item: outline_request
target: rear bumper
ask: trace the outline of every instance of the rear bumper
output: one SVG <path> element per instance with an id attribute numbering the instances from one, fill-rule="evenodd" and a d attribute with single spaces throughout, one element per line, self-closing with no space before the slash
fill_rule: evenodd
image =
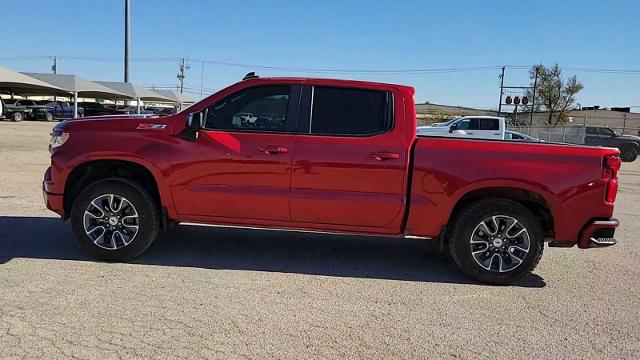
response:
<path id="1" fill-rule="evenodd" d="M 583 249 L 595 247 L 602 247 L 616 245 L 615 234 L 615 230 L 619 225 L 619 220 L 612 218 L 605 220 L 594 220 L 586 224 L 581 233 L 578 243 L 579 248 Z"/>

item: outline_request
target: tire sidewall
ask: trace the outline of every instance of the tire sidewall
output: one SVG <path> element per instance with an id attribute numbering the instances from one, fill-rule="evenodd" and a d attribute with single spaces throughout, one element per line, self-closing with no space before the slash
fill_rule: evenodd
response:
<path id="1" fill-rule="evenodd" d="M 635 161 L 638 156 L 636 149 L 630 146 L 624 146 L 619 149 L 621 154 L 620 155 L 622 161 L 627 162 L 631 162 Z"/>
<path id="2" fill-rule="evenodd" d="M 70 221 L 76 240 L 82 249 L 93 258 L 108 261 L 128 261 L 142 254 L 153 242 L 158 234 L 159 224 L 159 214 L 157 206 L 148 192 L 138 184 L 124 180 L 108 179 L 96 182 L 90 185 L 77 196 L 73 204 Z M 124 197 L 135 207 L 139 217 L 139 227 L 138 232 L 132 242 L 125 247 L 115 250 L 108 250 L 95 245 L 85 232 L 83 221 L 84 213 L 91 201 L 104 194 L 114 194 Z"/>
<path id="3" fill-rule="evenodd" d="M 24 114 L 20 112 L 17 112 L 13 114 L 12 118 L 14 122 L 19 122 L 23 120 L 24 120 Z"/>
<path id="4" fill-rule="evenodd" d="M 502 199 L 494 199 L 473 204 L 463 211 L 455 222 L 454 234 L 450 240 L 450 250 L 455 261 L 464 272 L 480 281 L 495 284 L 507 284 L 529 273 L 537 264 L 542 253 L 544 236 L 540 225 L 533 214 L 525 207 L 513 201 Z M 470 240 L 474 230 L 481 221 L 496 215 L 505 215 L 516 219 L 527 229 L 530 239 L 530 249 L 523 263 L 513 270 L 502 273 L 487 270 L 477 264 L 471 253 Z"/>

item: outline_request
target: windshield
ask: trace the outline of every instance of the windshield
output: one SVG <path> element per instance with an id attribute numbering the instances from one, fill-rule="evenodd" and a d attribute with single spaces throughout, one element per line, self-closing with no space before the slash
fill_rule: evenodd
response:
<path id="1" fill-rule="evenodd" d="M 458 119 L 453 119 L 446 122 L 440 123 L 435 123 L 430 126 L 434 127 L 444 127 L 448 126 L 453 123 L 453 122 Z"/>

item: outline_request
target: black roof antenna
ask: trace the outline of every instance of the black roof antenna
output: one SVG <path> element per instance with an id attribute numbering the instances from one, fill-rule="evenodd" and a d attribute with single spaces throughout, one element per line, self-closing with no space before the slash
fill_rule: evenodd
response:
<path id="1" fill-rule="evenodd" d="M 246 74 L 242 80 L 246 80 L 259 78 L 259 76 L 254 73 L 256 72 L 250 72 Z"/>

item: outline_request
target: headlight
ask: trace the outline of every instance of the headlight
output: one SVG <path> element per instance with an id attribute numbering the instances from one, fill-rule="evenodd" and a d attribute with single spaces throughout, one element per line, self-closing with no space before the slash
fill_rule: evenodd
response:
<path id="1" fill-rule="evenodd" d="M 65 132 L 64 132 L 55 131 L 51 133 L 51 137 L 49 147 L 49 151 L 52 153 L 58 148 L 62 146 L 69 138 L 69 133 Z"/>

